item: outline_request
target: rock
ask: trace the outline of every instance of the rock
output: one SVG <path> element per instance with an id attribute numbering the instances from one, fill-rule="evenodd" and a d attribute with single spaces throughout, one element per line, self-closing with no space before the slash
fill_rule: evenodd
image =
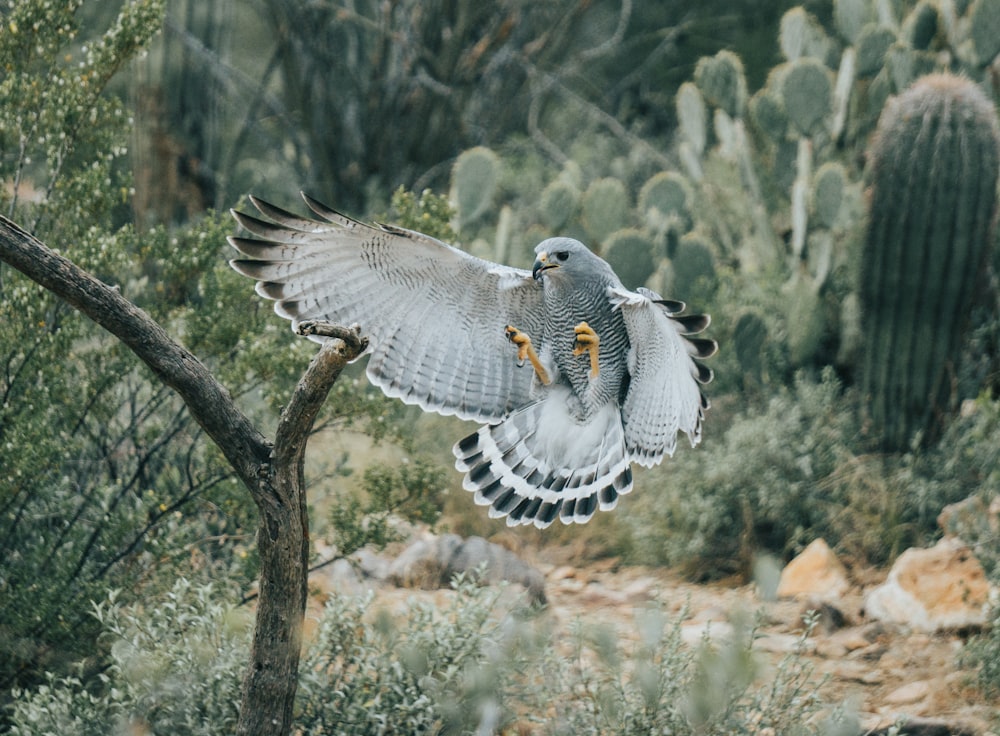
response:
<path id="1" fill-rule="evenodd" d="M 892 567 L 884 584 L 869 592 L 865 601 L 865 611 L 868 617 L 878 620 L 899 623 L 924 632 L 983 626 L 988 620 L 990 590 L 982 566 L 969 549 L 957 539 L 946 537 L 930 549 L 910 549 L 901 554 Z"/>
<path id="2" fill-rule="evenodd" d="M 387 580 L 398 587 L 428 589 L 434 589 L 449 584 L 443 578 L 444 565 L 438 550 L 440 539 L 419 539 L 410 544 L 389 566 Z M 455 537 L 455 535 L 445 535 L 445 537 Z"/>
<path id="3" fill-rule="evenodd" d="M 460 543 L 452 552 L 445 565 L 445 574 L 449 582 L 454 575 L 465 572 L 472 573 L 485 563 L 485 574 L 483 582 L 494 584 L 505 581 L 521 584 L 525 588 L 536 603 L 545 604 L 545 580 L 542 574 L 511 551 L 499 545 L 491 543 L 481 537 L 473 536 Z"/>
<path id="4" fill-rule="evenodd" d="M 830 634 L 817 638 L 816 650 L 818 655 L 831 659 L 840 659 L 852 652 L 868 647 L 872 643 L 871 639 L 867 638 L 864 631 L 858 627 L 851 627 L 836 631 Z"/>
<path id="5" fill-rule="evenodd" d="M 789 562 L 781 572 L 777 592 L 779 598 L 807 596 L 823 600 L 837 600 L 851 588 L 845 568 L 823 539 L 816 539 L 797 556 Z"/>
<path id="6" fill-rule="evenodd" d="M 884 699 L 886 703 L 897 705 L 913 703 L 923 700 L 931 694 L 934 684 L 928 680 L 918 680 L 901 686 L 887 694 Z"/>
<path id="7" fill-rule="evenodd" d="M 969 726 L 949 720 L 914 717 L 901 719 L 897 716 L 882 720 L 889 722 L 886 724 L 864 729 L 864 736 L 974 736 L 983 732 L 973 726 Z"/>
<path id="8" fill-rule="evenodd" d="M 387 558 L 363 547 L 349 557 L 363 576 L 380 582 L 386 580 L 388 576 L 390 563 Z"/>
<path id="9" fill-rule="evenodd" d="M 838 607 L 827 601 L 820 599 L 810 598 L 805 605 L 803 617 L 810 612 L 816 614 L 818 630 L 828 635 L 846 627 L 849 623 L 846 615 Z"/>
<path id="10" fill-rule="evenodd" d="M 591 582 L 584 587 L 580 593 L 579 602 L 588 606 L 594 606 L 611 607 L 625 605 L 628 601 L 628 596 L 622 591 L 615 590 L 599 583 Z"/>
<path id="11" fill-rule="evenodd" d="M 341 593 L 359 594 L 367 589 L 357 571 L 350 561 L 344 558 L 339 558 L 327 567 L 327 576 L 331 589 Z"/>
<path id="12" fill-rule="evenodd" d="M 866 685 L 874 685 L 882 682 L 883 676 L 878 669 L 873 667 L 866 663 L 855 661 L 834 661 L 828 673 L 839 680 L 849 682 L 855 682 Z"/>
<path id="13" fill-rule="evenodd" d="M 730 623 L 722 621 L 709 621 L 702 623 L 694 623 L 681 626 L 681 641 L 686 645 L 692 647 L 698 646 L 705 642 L 717 644 L 731 639 L 735 630 Z"/>
<path id="14" fill-rule="evenodd" d="M 656 585 L 656 581 L 648 577 L 640 577 L 625 586 L 621 591 L 629 601 L 638 602 L 642 602 L 654 599 L 654 589 Z"/>
<path id="15" fill-rule="evenodd" d="M 544 578 L 539 571 L 533 568 L 507 549 L 475 536 L 464 540 L 456 534 L 446 534 L 441 536 L 419 539 L 406 548 L 389 566 L 387 579 L 397 586 L 427 589 L 447 587 L 455 576 L 460 573 L 473 574 L 482 568 L 483 574 L 479 582 L 490 584 L 506 581 L 522 584 L 534 602 L 544 604 L 546 600 Z"/>
<path id="16" fill-rule="evenodd" d="M 754 650 L 782 654 L 787 654 L 795 652 L 805 653 L 815 653 L 816 643 L 811 639 L 804 640 L 796 635 L 771 632 L 759 632 L 754 639 L 753 646 Z"/>
<path id="17" fill-rule="evenodd" d="M 369 588 L 350 561 L 344 558 L 338 558 L 329 564 L 318 568 L 309 574 L 308 584 L 311 591 L 319 594 L 319 600 L 325 600 L 331 595 L 360 595 L 366 592 Z"/>
<path id="18" fill-rule="evenodd" d="M 976 529 L 980 528 L 995 532 L 1000 530 L 1000 496 L 994 498 L 988 506 L 981 495 L 972 495 L 961 501 L 946 505 L 938 515 L 937 522 L 945 535 L 962 537 L 963 530 L 970 527 Z"/>
<path id="19" fill-rule="evenodd" d="M 553 570 L 549 575 L 549 579 L 553 581 L 559 581 L 564 579 L 575 578 L 577 575 L 577 569 L 573 567 L 564 565 Z"/>

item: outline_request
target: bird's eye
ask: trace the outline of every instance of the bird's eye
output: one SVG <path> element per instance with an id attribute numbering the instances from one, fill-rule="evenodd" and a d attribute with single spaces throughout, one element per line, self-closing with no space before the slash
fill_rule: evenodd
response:
<path id="1" fill-rule="evenodd" d="M 565 262 L 568 258 L 569 254 L 568 251 L 558 251 L 554 253 L 557 260 L 561 262 Z"/>

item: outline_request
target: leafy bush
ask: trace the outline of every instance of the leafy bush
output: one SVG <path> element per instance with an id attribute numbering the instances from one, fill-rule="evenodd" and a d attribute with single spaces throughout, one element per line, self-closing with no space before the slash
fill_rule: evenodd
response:
<path id="1" fill-rule="evenodd" d="M 363 498 L 342 494 L 332 502 L 328 518 L 338 555 L 346 557 L 369 543 L 381 549 L 390 542 L 399 540 L 399 536 L 392 525 L 393 517 L 434 525 L 441 513 L 440 493 L 446 485 L 446 470 L 439 466 L 418 458 L 412 462 L 406 461 L 398 468 L 375 464 L 365 470 L 363 481 Z"/>
<path id="2" fill-rule="evenodd" d="M 96 691 L 77 677 L 49 677 L 47 683 L 30 692 L 15 691 L 11 733 L 23 736 L 45 733 L 87 736 L 135 730 L 156 734 L 215 734 L 233 731 L 238 714 L 242 673 L 245 668 L 250 640 L 247 613 L 226 604 L 218 589 L 211 586 L 195 587 L 183 579 L 153 605 L 123 605 L 114 591 L 103 604 L 95 605 L 92 614 L 110 643 L 108 668 L 100 674 Z"/>
<path id="3" fill-rule="evenodd" d="M 182 570 L 187 577 L 223 580 L 222 585 L 244 588 L 256 573 L 250 544 L 256 515 L 228 468 L 177 399 L 125 348 L 70 307 L 4 264 L 0 266 L 0 541 L 0 700 L 14 685 L 29 685 L 45 671 L 64 673 L 71 662 L 96 655 L 97 622 L 89 614 L 90 601 L 103 599 L 108 589 L 121 588 L 123 598 L 168 587 Z M 196 353 L 264 425 L 273 422 L 314 350 L 307 341 L 296 339 L 225 263 L 231 218 L 212 215 L 184 229 L 155 228 L 138 234 L 126 222 L 130 182 L 123 165 L 131 125 L 124 103 L 106 90 L 110 80 L 159 28 L 164 4 L 156 0 L 126 1 L 105 32 L 92 38 L 79 30 L 80 2 L 54 3 L 32 0 L 13 4 L 0 33 L 0 98 L 0 165 L 0 204 L 4 213 L 138 304 Z M 334 388 L 319 426 L 358 426 L 382 435 L 390 432 L 390 404 L 376 389 L 360 390 L 345 379 Z"/>
<path id="4" fill-rule="evenodd" d="M 996 419 L 956 423 L 935 451 L 898 456 L 865 454 L 863 437 L 852 405 L 857 399 L 827 368 L 818 382 L 800 374 L 792 389 L 779 391 L 763 408 L 736 412 L 723 433 L 709 434 L 697 452 L 681 452 L 641 478 L 640 489 L 623 510 L 631 530 L 635 559 L 649 564 L 680 565 L 697 578 L 749 573 L 756 554 L 766 551 L 787 557 L 820 536 L 856 562 L 884 563 L 909 546 L 923 545 L 936 534 L 936 517 L 945 504 L 961 500 L 978 488 L 984 477 L 994 476 L 983 428 Z M 983 415 L 994 415 L 996 403 L 983 401 Z"/>
<path id="5" fill-rule="evenodd" d="M 973 670 L 976 683 L 987 697 L 995 698 L 1000 695 L 1000 607 L 994 609 L 992 619 L 982 633 L 973 636 L 967 641 L 960 658 L 961 665 Z"/>
<path id="6" fill-rule="evenodd" d="M 155 519 L 170 520 L 177 496 L 167 497 L 186 467 L 182 461 L 169 468 L 153 458 L 168 443 L 191 461 L 198 456 L 190 446 L 187 426 L 167 397 L 136 372 L 133 364 L 66 305 L 0 263 L 0 460 L 0 648 L 0 691 L 92 651 L 95 627 L 87 612 L 88 600 L 102 598 L 110 582 L 132 561 L 132 581 L 145 575 L 159 552 L 143 542 Z M 77 15 L 82 3 L 16 2 L 5 15 L 0 41 L 0 99 L 0 180 L 10 184 L 0 189 L 2 210 L 40 237 L 58 242 L 66 253 L 109 281 L 124 260 L 126 235 L 108 230 L 129 190 L 122 169 L 129 118 L 121 101 L 102 95 L 110 79 L 158 29 L 163 3 L 155 0 L 127 3 L 102 35 L 81 38 Z M 210 473 L 193 480 L 192 486 L 219 481 Z M 138 423 L 156 413 L 155 421 Z"/>
<path id="7" fill-rule="evenodd" d="M 949 460 L 940 471 L 959 477 L 976 489 L 967 501 L 969 513 L 953 515 L 955 531 L 962 540 L 971 546 L 993 585 L 1000 584 L 1000 530 L 997 526 L 997 515 L 986 512 L 995 507 L 1000 494 L 1000 468 L 995 459 L 996 438 L 1000 432 L 1000 402 L 980 397 L 972 407 L 968 407 L 962 418 L 951 426 L 941 443 L 952 448 Z M 982 632 L 969 638 L 960 659 L 963 666 L 974 670 L 976 683 L 988 697 L 1000 696 L 1000 606 L 995 606 L 991 620 Z"/>
<path id="8" fill-rule="evenodd" d="M 819 716 L 821 705 L 811 667 L 798 651 L 789 654 L 765 677 L 752 646 L 755 628 L 737 616 L 732 638 L 690 649 L 682 645 L 680 624 L 655 607 L 638 612 L 635 622 L 638 635 L 634 646 L 621 646 L 611 627 L 576 625 L 567 640 L 555 638 L 544 615 L 524 609 L 501 588 L 480 588 L 473 579 L 457 579 L 449 602 L 441 607 L 412 601 L 400 615 L 372 607 L 372 598 L 331 597 L 302 663 L 297 706 L 297 729 L 304 734 L 431 733 L 492 733 L 522 726 L 544 734 L 730 734 L 772 727 L 777 733 L 831 733 Z M 74 677 L 52 677 L 33 691 L 18 691 L 11 715 L 14 735 L 53 733 L 69 736 L 106 734 L 132 728 L 173 736 L 224 733 L 233 727 L 250 634 L 246 615 L 220 600 L 219 590 L 181 580 L 159 600 L 123 605 L 115 594 L 93 610 L 109 644 L 109 662 L 95 688 Z"/>

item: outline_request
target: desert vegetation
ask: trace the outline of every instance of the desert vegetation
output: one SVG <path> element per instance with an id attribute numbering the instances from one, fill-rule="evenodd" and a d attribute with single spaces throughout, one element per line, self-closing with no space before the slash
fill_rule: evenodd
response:
<path id="1" fill-rule="evenodd" d="M 298 188 L 358 217 L 392 222 L 439 237 L 487 259 L 528 267 L 535 243 L 555 233 L 579 238 L 610 262 L 628 287 L 645 285 L 713 316 L 711 336 L 720 342 L 703 445 L 636 476 L 636 492 L 586 526 L 521 532 L 525 545 L 579 544 L 590 560 L 615 555 L 626 564 L 670 567 L 692 580 L 750 580 L 761 557 L 785 561 L 822 536 L 851 566 L 879 566 L 941 534 L 935 519 L 947 504 L 978 496 L 987 507 L 1000 493 L 1000 303 L 997 207 L 1000 2 L 706 2 L 687 10 L 625 2 L 378 3 L 155 0 L 0 1 L 0 214 L 139 306 L 214 376 L 252 424 L 271 437 L 317 347 L 292 333 L 227 265 L 231 208 L 252 192 L 293 209 Z M 0 266 L 0 728 L 17 734 L 224 733 L 237 728 L 260 565 L 257 511 L 239 474 L 177 395 L 124 344 L 6 262 Z M 852 733 L 849 707 L 819 698 L 818 679 L 795 650 L 765 675 L 754 656 L 755 621 L 739 620 L 726 647 L 684 647 L 677 617 L 653 605 L 636 610 L 637 645 L 624 646 L 606 631 L 579 626 L 568 639 L 513 590 L 475 585 L 474 576 L 457 580 L 446 606 L 387 611 L 370 597 L 331 595 L 302 654 L 294 706 L 294 733 Z M 448 448 L 464 429 L 458 420 L 426 416 L 380 395 L 354 363 L 337 380 L 316 420 L 306 468 L 312 531 L 338 557 L 392 542 L 401 522 L 490 538 L 503 532 L 461 491 Z M 987 698 L 1000 691 L 1000 624 L 971 637 L 956 662 Z M 997 530 L 986 523 L 962 531 L 994 582 L 1000 582 Z"/>

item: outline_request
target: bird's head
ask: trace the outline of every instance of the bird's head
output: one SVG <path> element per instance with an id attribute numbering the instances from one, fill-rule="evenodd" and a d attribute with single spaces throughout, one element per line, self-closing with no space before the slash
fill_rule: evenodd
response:
<path id="1" fill-rule="evenodd" d="M 538 281 L 544 276 L 552 276 L 561 279 L 567 277 L 592 275 L 600 268 L 599 264 L 607 265 L 579 241 L 565 237 L 549 238 L 535 247 L 536 258 L 532 270 L 533 277 Z"/>

